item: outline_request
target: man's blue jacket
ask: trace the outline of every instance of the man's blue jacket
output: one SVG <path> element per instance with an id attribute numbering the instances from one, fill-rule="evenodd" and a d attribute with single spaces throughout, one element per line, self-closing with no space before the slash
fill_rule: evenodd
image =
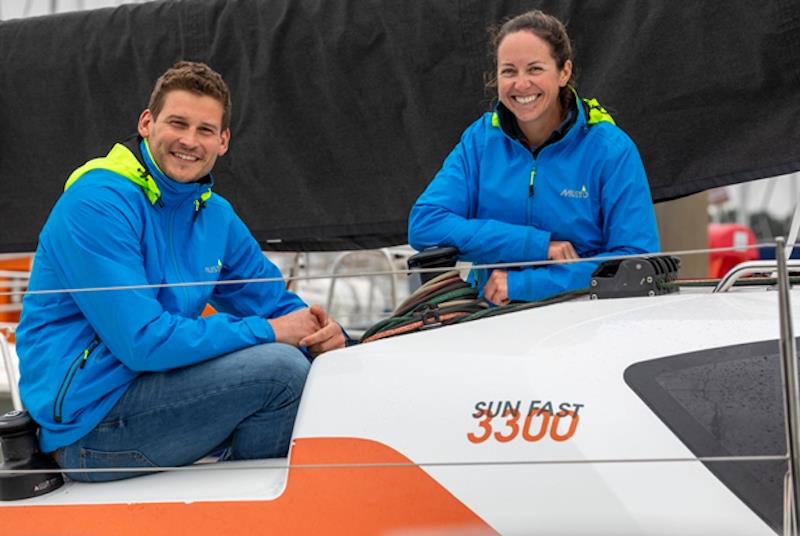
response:
<path id="1" fill-rule="evenodd" d="M 107 158 L 91 162 L 74 173 L 41 232 L 29 286 L 30 291 L 71 289 L 75 291 L 26 295 L 17 336 L 17 350 L 20 357 L 20 387 L 23 403 L 41 427 L 40 442 L 45 453 L 75 442 L 94 428 L 111 409 L 138 374 L 187 366 L 256 344 L 274 341 L 274 333 L 267 320 L 306 306 L 297 296 L 287 291 L 277 268 L 264 257 L 257 242 L 226 200 L 211 193 L 211 177 L 185 185 L 166 177 L 154 164 L 145 141 L 132 140 L 124 145 L 117 144 Z M 217 281 L 228 281 L 274 277 L 274 282 L 213 285 Z M 149 287 L 155 285 L 208 281 L 202 286 Z M 201 319 L 200 315 L 208 302 L 221 312 Z M 80 291 L 74 289 L 133 286 L 129 289 Z"/>
<path id="2" fill-rule="evenodd" d="M 560 138 L 532 151 L 511 135 L 513 116 L 500 103 L 494 112 L 486 113 L 468 128 L 435 177 L 412 208 L 409 220 L 409 243 L 418 250 L 434 246 L 453 246 L 459 248 L 462 258 L 478 264 L 523 262 L 546 260 L 550 241 L 570 241 L 580 258 L 656 252 L 659 248 L 658 232 L 646 174 L 635 144 L 594 100 L 585 102 L 577 100 L 574 124 Z M 508 295 L 511 300 L 531 301 L 587 286 L 597 261 L 508 270 Z M 474 275 L 481 290 L 488 279 L 490 271 L 478 270 Z"/>

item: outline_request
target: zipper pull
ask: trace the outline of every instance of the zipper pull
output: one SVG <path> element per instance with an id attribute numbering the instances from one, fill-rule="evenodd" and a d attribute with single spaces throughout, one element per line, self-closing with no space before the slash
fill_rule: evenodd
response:
<path id="1" fill-rule="evenodd" d="M 82 369 L 84 368 L 90 354 L 95 348 L 99 344 L 99 339 L 96 335 L 95 337 L 87 347 L 84 351 L 79 368 Z"/>
<path id="2" fill-rule="evenodd" d="M 204 203 L 200 201 L 202 200 L 199 198 L 194 200 L 194 210 L 193 221 L 194 223 L 197 219 L 201 208 L 204 208 Z"/>
<path id="3" fill-rule="evenodd" d="M 534 191 L 534 181 L 536 173 L 536 171 L 535 166 L 531 171 L 530 178 L 528 194 L 529 198 L 533 197 Z"/>

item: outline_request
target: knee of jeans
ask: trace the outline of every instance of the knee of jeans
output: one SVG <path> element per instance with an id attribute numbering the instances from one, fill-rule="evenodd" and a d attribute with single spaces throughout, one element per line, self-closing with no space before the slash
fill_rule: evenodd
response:
<path id="1" fill-rule="evenodd" d="M 310 368 L 310 364 L 306 356 L 295 347 L 282 343 L 269 343 L 256 346 L 251 348 L 255 359 L 250 359 L 247 365 L 253 377 L 260 377 L 283 382 L 299 397 Z"/>

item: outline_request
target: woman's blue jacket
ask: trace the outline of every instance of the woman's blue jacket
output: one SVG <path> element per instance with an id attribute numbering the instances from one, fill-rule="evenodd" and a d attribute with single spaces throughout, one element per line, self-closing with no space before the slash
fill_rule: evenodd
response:
<path id="1" fill-rule="evenodd" d="M 510 125 L 500 123 L 512 116 L 501 104 L 468 127 L 438 173 L 413 206 L 409 219 L 409 243 L 418 250 L 434 246 L 453 246 L 458 248 L 463 259 L 479 264 L 536 261 L 546 260 L 550 241 L 570 241 L 581 258 L 655 252 L 660 248 L 654 211 L 644 167 L 635 145 L 596 101 L 579 101 L 574 123 L 561 138 L 533 152 L 508 133 Z M 508 270 L 508 295 L 511 300 L 531 301 L 588 286 L 597 261 Z M 473 275 L 482 290 L 490 271 L 478 270 Z"/>

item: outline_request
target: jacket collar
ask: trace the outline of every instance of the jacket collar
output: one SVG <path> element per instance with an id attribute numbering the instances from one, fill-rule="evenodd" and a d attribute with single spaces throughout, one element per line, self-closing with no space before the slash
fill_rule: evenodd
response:
<path id="1" fill-rule="evenodd" d="M 211 189 L 213 185 L 213 177 L 209 174 L 192 183 L 181 183 L 171 178 L 160 169 L 153 158 L 146 140 L 138 135 L 133 135 L 122 143 L 146 168 L 157 185 L 160 192 L 159 204 L 172 205 L 178 204 L 193 196 L 196 202 L 196 211 L 200 210 L 210 196 Z"/>
<path id="2" fill-rule="evenodd" d="M 535 156 L 546 146 L 553 144 L 563 139 L 569 139 L 586 124 L 586 114 L 583 106 L 578 106 L 577 102 L 581 102 L 576 92 L 572 90 L 573 97 L 570 102 L 570 108 L 566 118 L 551 134 L 543 144 L 530 150 Z M 492 126 L 501 129 L 505 135 L 512 139 L 519 141 L 528 148 L 524 141 L 524 136 L 512 112 L 500 102 L 498 101 L 492 114 Z"/>

